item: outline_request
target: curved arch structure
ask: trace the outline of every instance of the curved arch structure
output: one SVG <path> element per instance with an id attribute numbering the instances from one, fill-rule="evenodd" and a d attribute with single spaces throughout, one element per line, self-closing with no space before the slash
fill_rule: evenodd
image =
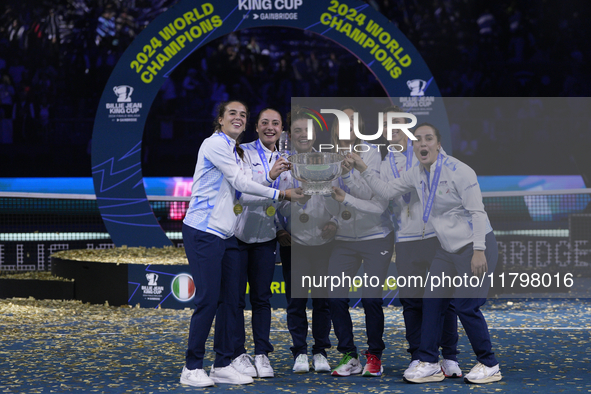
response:
<path id="1" fill-rule="evenodd" d="M 256 27 L 277 26 L 303 29 L 321 35 L 345 47 L 367 66 L 380 82 L 390 97 L 409 97 L 414 100 L 420 96 L 441 97 L 438 88 L 427 66 L 409 40 L 384 16 L 365 3 L 353 0 L 235 0 L 223 1 L 183 0 L 155 19 L 132 43 L 123 54 L 113 71 L 102 95 L 95 119 L 92 142 L 92 168 L 95 191 L 101 215 L 115 245 L 160 247 L 172 244 L 160 226 L 147 200 L 141 169 L 141 145 L 145 124 L 151 105 L 165 79 L 191 53 L 214 39 L 238 30 Z M 442 125 L 447 127 L 447 117 L 443 104 L 432 106 L 434 116 L 443 117 Z M 443 145 L 450 152 L 449 130 L 442 126 Z"/>

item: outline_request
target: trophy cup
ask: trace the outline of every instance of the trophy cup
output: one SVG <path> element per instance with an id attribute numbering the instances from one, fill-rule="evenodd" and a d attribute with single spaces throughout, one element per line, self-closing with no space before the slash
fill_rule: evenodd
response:
<path id="1" fill-rule="evenodd" d="M 309 195 L 330 195 L 332 191 L 332 181 L 341 175 L 341 164 L 345 157 L 337 153 L 310 152 L 296 154 L 289 156 L 288 160 L 291 164 L 291 173 L 293 177 L 302 183 L 302 189 L 304 194 Z"/>

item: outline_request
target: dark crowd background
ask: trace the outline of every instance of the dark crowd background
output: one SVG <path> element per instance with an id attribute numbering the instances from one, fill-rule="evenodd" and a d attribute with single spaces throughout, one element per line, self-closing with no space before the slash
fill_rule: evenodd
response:
<path id="1" fill-rule="evenodd" d="M 100 97 L 111 72 L 125 49 L 149 22 L 176 2 L 172 0 L 62 0 L 55 1 L 3 0 L 0 6 L 0 177 L 66 177 L 91 176 L 90 148 L 94 118 Z M 516 1 L 477 2 L 469 0 L 368 0 L 369 4 L 389 18 L 413 43 L 429 66 L 444 97 L 533 97 L 528 107 L 503 115 L 530 124 L 544 113 L 534 97 L 589 97 L 591 90 L 591 59 L 590 10 L 584 2 L 528 0 Z M 144 176 L 192 176 L 200 141 L 210 133 L 215 104 L 228 98 L 245 99 L 254 115 L 263 107 L 273 106 L 287 113 L 291 96 L 384 96 L 384 91 L 373 75 L 345 49 L 313 33 L 283 28 L 263 28 L 239 31 L 214 41 L 194 53 L 177 68 L 163 85 L 151 109 L 144 134 L 142 166 Z M 574 130 L 555 130 L 550 122 L 535 122 L 536 130 L 517 136 L 506 132 L 501 124 L 473 122 L 471 127 L 452 125 L 453 155 L 469 163 L 480 175 L 549 175 L 580 174 L 591 165 L 584 147 L 591 147 L 590 123 L 582 120 Z M 251 124 L 246 139 L 255 138 Z M 548 152 L 553 160 L 542 160 Z"/>

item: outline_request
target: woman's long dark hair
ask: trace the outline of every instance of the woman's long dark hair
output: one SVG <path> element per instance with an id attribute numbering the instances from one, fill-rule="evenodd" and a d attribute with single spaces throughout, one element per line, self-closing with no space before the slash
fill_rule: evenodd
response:
<path id="1" fill-rule="evenodd" d="M 213 123 L 214 132 L 221 132 L 221 126 L 219 122 L 220 118 L 223 118 L 227 107 L 231 103 L 236 102 L 241 104 L 245 107 L 246 111 L 246 120 L 245 125 L 247 124 L 250 116 L 249 108 L 243 101 L 237 100 L 229 100 L 220 103 L 217 108 L 217 115 L 214 120 Z M 239 156 L 243 161 L 244 158 L 244 151 L 239 145 L 242 138 L 243 133 L 236 139 L 236 151 Z"/>
<path id="2" fill-rule="evenodd" d="M 433 125 L 431 123 L 425 122 L 415 126 L 415 127 L 412 132 L 413 132 L 414 135 L 416 131 L 419 128 L 424 126 L 432 128 L 434 132 L 438 143 L 442 142 L 441 141 L 441 134 L 439 130 Z"/>

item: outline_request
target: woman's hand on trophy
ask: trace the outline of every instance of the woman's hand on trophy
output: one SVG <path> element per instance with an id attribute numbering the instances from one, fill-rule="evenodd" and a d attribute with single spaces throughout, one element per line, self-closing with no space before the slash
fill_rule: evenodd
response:
<path id="1" fill-rule="evenodd" d="M 303 206 L 304 205 L 310 200 L 311 196 L 303 193 L 303 189 L 300 187 L 296 189 L 293 189 L 298 191 L 298 193 L 299 193 L 297 198 L 293 198 L 293 196 L 291 201 L 298 202 L 296 203 Z"/>
<path id="2" fill-rule="evenodd" d="M 350 153 L 345 154 L 347 155 L 342 155 L 345 157 L 343 161 L 341 162 L 342 172 L 344 174 L 350 172 L 353 168 L 353 160 L 348 157 L 350 157 Z"/>
<path id="3" fill-rule="evenodd" d="M 285 158 L 281 157 L 279 157 L 276 161 L 273 166 L 269 172 L 269 175 L 270 179 L 274 181 L 280 174 L 290 169 L 290 164 Z"/>
<path id="4" fill-rule="evenodd" d="M 303 201 L 307 202 L 306 201 L 311 197 L 304 194 L 302 189 L 300 188 L 291 188 L 293 189 L 288 189 L 284 191 L 284 200 L 292 201 L 296 201 L 300 203 Z"/>
<path id="5" fill-rule="evenodd" d="M 351 153 L 348 157 L 347 160 L 352 166 L 360 172 L 364 172 L 367 168 L 367 166 L 363 161 L 359 155 L 355 153 Z"/>
<path id="6" fill-rule="evenodd" d="M 332 193 L 331 195 L 333 199 L 339 202 L 343 202 L 345 198 L 346 194 L 345 191 L 338 187 L 333 186 L 332 189 Z"/>

